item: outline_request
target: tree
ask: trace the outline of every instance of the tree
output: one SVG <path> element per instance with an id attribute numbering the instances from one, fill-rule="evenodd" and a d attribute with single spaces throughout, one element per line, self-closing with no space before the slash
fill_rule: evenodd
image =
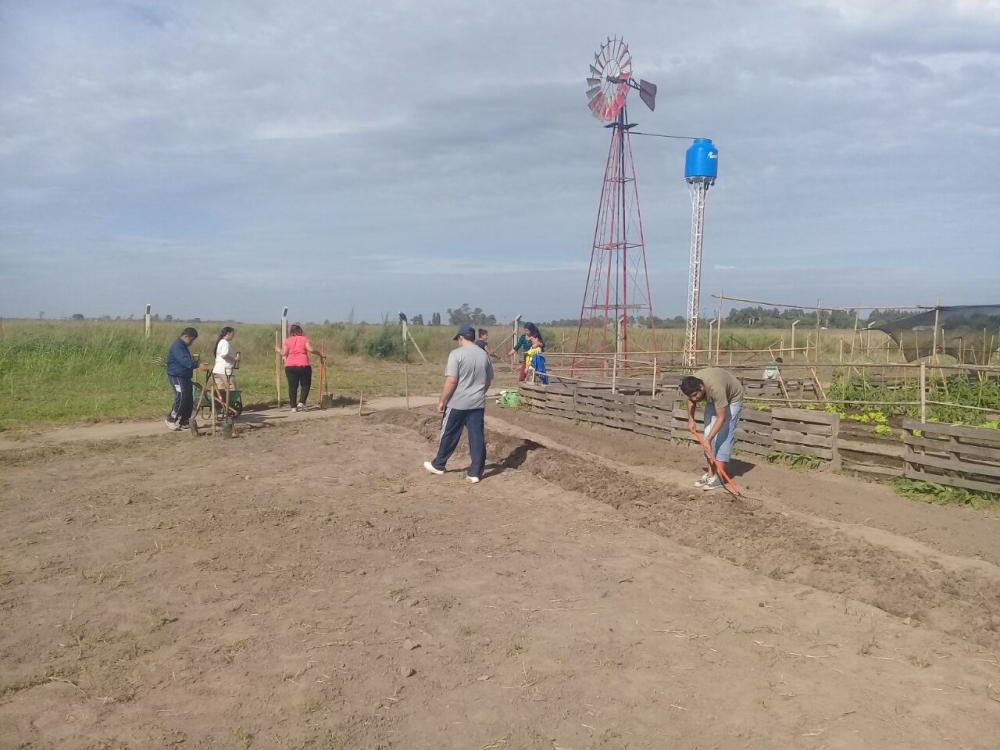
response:
<path id="1" fill-rule="evenodd" d="M 83 314 L 78 313 L 72 315 L 72 320 L 77 321 L 81 321 L 85 319 Z"/>
<path id="2" fill-rule="evenodd" d="M 460 308 L 447 310 L 450 324 L 454 326 L 467 325 L 477 326 L 480 325 L 496 325 L 497 321 L 494 315 L 488 315 L 480 308 L 471 309 L 468 303 L 463 303 Z"/>
<path id="3" fill-rule="evenodd" d="M 431 325 L 436 326 L 441 326 L 441 314 L 436 312 L 432 314 Z"/>
<path id="4" fill-rule="evenodd" d="M 416 326 L 423 326 L 424 324 L 423 318 L 422 314 L 416 314 L 410 319 L 410 324 Z"/>
<path id="5" fill-rule="evenodd" d="M 173 316 L 169 314 L 168 314 L 164 316 L 164 321 L 167 322 L 172 322 L 173 320 Z"/>

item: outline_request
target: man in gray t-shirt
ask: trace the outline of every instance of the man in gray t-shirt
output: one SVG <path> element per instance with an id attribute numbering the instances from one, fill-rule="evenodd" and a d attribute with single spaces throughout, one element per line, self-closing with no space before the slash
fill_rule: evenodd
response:
<path id="1" fill-rule="evenodd" d="M 482 477 L 486 458 L 484 415 L 486 403 L 486 393 L 493 379 L 494 374 L 489 355 L 475 344 L 476 332 L 472 326 L 461 326 L 454 338 L 460 345 L 450 353 L 445 372 L 445 382 L 438 406 L 438 411 L 443 414 L 442 429 L 437 456 L 431 461 L 424 462 L 424 469 L 435 474 L 443 474 L 448 460 L 457 446 L 463 430 L 468 429 L 471 463 L 467 473 L 471 482 L 478 483 Z"/>

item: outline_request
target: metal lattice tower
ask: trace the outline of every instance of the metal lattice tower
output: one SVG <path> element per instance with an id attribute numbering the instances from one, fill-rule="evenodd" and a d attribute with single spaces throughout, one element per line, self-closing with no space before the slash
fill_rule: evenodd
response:
<path id="1" fill-rule="evenodd" d="M 701 277 L 703 254 L 705 209 L 708 190 L 715 182 L 717 173 L 718 151 L 709 139 L 697 139 L 687 153 L 685 173 L 690 193 L 692 209 L 687 308 L 687 318 L 684 357 L 685 365 L 692 367 L 697 366 Z"/>
<path id="2" fill-rule="evenodd" d="M 612 131 L 579 323 L 575 349 L 578 354 L 616 352 L 621 358 L 622 366 L 626 369 L 630 349 L 629 332 L 640 318 L 644 327 L 653 328 L 653 314 L 637 185 L 629 131 L 635 124 L 629 123 L 625 103 L 629 90 L 638 90 L 644 103 L 652 110 L 655 105 L 656 86 L 645 81 L 633 82 L 630 53 L 623 40 L 610 38 L 595 55 L 590 71 L 588 96 L 590 111 Z"/>

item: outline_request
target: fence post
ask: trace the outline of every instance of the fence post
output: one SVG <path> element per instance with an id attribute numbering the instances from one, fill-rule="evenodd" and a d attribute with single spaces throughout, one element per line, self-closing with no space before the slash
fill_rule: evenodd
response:
<path id="1" fill-rule="evenodd" d="M 144 322 L 145 338 L 150 338 L 151 334 L 151 304 L 147 304 L 145 309 Z"/>
<path id="2" fill-rule="evenodd" d="M 831 469 L 839 473 L 842 469 L 842 462 L 838 445 L 839 440 L 840 418 L 840 414 L 834 414 L 835 419 L 832 428 L 832 454 Z"/>
<path id="3" fill-rule="evenodd" d="M 920 385 L 920 414 L 922 423 L 926 423 L 927 410 L 926 401 L 926 363 L 921 362 L 919 375 Z"/>

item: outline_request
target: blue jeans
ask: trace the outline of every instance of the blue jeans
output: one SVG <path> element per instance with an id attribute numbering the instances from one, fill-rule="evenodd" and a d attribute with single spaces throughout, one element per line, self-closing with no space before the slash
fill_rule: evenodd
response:
<path id="1" fill-rule="evenodd" d="M 463 429 L 467 429 L 471 462 L 467 476 L 481 478 L 485 467 L 486 453 L 484 419 L 484 409 L 462 410 L 448 408 L 443 421 L 438 453 L 431 463 L 438 470 L 444 470 L 447 462 L 456 448 L 461 436 Z"/>
<path id="2" fill-rule="evenodd" d="M 743 401 L 729 403 L 727 408 L 728 418 L 725 424 L 713 440 L 711 446 L 712 451 L 718 461 L 722 463 L 728 462 L 731 458 L 733 448 L 743 406 Z M 716 410 L 713 402 L 706 402 L 704 417 L 705 421 L 706 435 L 712 426 L 716 417 Z"/>

